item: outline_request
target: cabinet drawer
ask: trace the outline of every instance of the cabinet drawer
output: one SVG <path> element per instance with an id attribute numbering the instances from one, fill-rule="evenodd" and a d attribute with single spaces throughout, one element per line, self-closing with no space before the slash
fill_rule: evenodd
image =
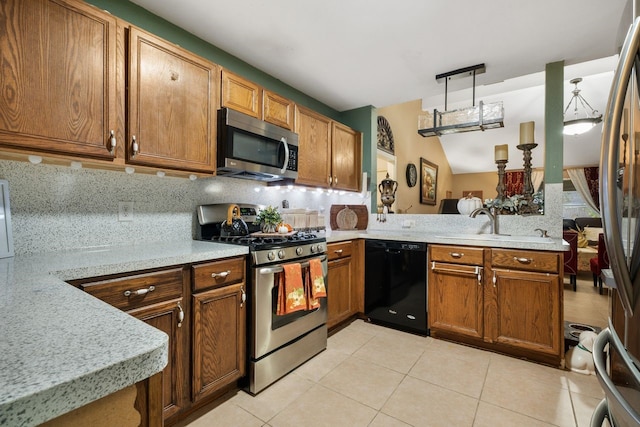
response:
<path id="1" fill-rule="evenodd" d="M 344 242 L 334 243 L 327 245 L 328 257 L 329 261 L 342 258 L 351 256 L 352 246 L 352 241 Z"/>
<path id="2" fill-rule="evenodd" d="M 552 252 L 516 250 L 502 249 L 492 249 L 492 267 L 498 267 L 530 271 L 556 273 L 559 271 L 560 259 L 560 254 Z"/>
<path id="3" fill-rule="evenodd" d="M 172 299 L 181 297 L 183 285 L 183 271 L 181 267 L 168 270 L 94 282 L 83 283 L 79 286 L 82 290 L 124 311 Z"/>
<path id="4" fill-rule="evenodd" d="M 245 277 L 245 257 L 234 258 L 221 260 L 204 264 L 195 265 L 192 267 L 193 287 L 194 291 L 215 287 L 224 286 L 243 281 Z"/>
<path id="5" fill-rule="evenodd" d="M 436 261 L 459 264 L 483 265 L 483 248 L 474 247 L 458 246 L 433 245 L 429 247 L 430 251 L 430 261 Z"/>

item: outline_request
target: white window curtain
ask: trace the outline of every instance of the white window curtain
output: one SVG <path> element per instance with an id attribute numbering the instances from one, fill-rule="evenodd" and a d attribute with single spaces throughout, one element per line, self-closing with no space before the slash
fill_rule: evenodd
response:
<path id="1" fill-rule="evenodd" d="M 534 192 L 538 192 L 543 181 L 544 177 L 544 171 L 542 170 L 533 170 L 531 174 L 531 181 L 533 186 Z"/>
<path id="2" fill-rule="evenodd" d="M 583 168 L 566 168 L 567 172 L 574 186 L 583 199 L 589 207 L 599 214 L 601 213 L 598 208 L 594 202 L 592 198 L 586 178 L 584 172 Z"/>

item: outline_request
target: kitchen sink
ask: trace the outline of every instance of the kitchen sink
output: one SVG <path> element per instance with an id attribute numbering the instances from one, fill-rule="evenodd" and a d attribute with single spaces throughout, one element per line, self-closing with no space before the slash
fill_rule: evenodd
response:
<path id="1" fill-rule="evenodd" d="M 490 234 L 442 234 L 435 237 L 446 239 L 469 240 L 497 241 L 506 242 L 538 243 L 545 244 L 550 244 L 555 242 L 550 237 L 532 236 L 512 235 Z"/>

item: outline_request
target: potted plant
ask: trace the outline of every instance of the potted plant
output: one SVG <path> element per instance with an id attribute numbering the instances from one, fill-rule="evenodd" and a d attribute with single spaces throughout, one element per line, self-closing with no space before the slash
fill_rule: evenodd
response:
<path id="1" fill-rule="evenodd" d="M 276 207 L 269 206 L 261 210 L 260 210 L 256 218 L 257 222 L 262 225 L 262 231 L 265 233 L 272 233 L 276 232 L 277 225 L 282 222 L 282 218 Z"/>

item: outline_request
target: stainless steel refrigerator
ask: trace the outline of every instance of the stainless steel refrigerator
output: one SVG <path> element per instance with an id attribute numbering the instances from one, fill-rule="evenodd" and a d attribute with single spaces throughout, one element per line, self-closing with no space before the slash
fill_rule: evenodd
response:
<path id="1" fill-rule="evenodd" d="M 591 426 L 602 426 L 605 417 L 613 427 L 640 426 L 640 332 L 640 154 L 640 18 L 636 18 L 631 25 L 621 50 L 619 63 L 615 73 L 604 118 L 602 148 L 600 166 L 600 207 L 611 271 L 609 282 L 614 288 L 609 326 L 599 334 L 593 349 L 593 355 L 596 374 L 606 396 L 594 412 L 591 422 Z M 634 5 L 630 17 L 638 16 Z"/>

